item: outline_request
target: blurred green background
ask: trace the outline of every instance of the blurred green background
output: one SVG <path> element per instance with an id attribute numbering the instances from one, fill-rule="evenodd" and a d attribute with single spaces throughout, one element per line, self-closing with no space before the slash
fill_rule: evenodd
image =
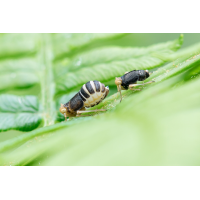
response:
<path id="1" fill-rule="evenodd" d="M 180 35 L 180 33 L 134 33 L 132 34 L 126 35 L 120 38 L 115 39 L 111 41 L 109 41 L 103 42 L 103 46 L 104 45 L 117 45 L 125 47 L 144 47 L 155 44 L 170 41 L 168 40 L 173 40 L 177 39 Z M 27 89 L 25 88 L 20 89 L 16 90 L 11 89 L 4 91 L 0 91 L 0 94 L 13 94 L 18 95 L 29 94 L 36 95 L 40 97 L 40 92 L 38 92 L 40 89 L 39 85 L 35 85 L 32 87 Z M 200 33 L 184 33 L 184 42 L 181 48 L 185 48 L 186 47 L 194 44 L 200 42 Z M 24 132 L 12 130 L 11 131 L 1 132 L 0 135 L 0 141 L 4 141 L 17 136 L 24 134 Z M 91 49 L 97 46 L 101 46 L 102 44 L 101 42 L 92 45 L 86 48 L 87 51 L 87 49 Z M 10 49 L 12 49 L 12 41 L 10 41 L 9 48 Z M 1 56 L 0 58 L 0 62 L 2 59 L 2 61 L 6 60 L 5 58 L 1 59 Z M 8 35 L 13 35 L 11 34 L 5 34 Z M 10 57 L 7 58 L 10 59 Z M 3 33 L 2 36 L 4 35 Z"/>
<path id="2" fill-rule="evenodd" d="M 119 45 L 126 46 L 130 46 L 128 45 L 135 46 L 148 46 L 154 44 L 163 42 L 171 40 L 173 40 L 179 37 L 180 33 L 149 33 L 151 34 L 143 33 L 136 33 L 125 36 L 124 38 L 123 38 L 119 40 Z M 184 42 L 182 46 L 182 48 L 192 45 L 199 42 L 200 40 L 200 34 L 198 33 L 184 33 Z"/>
<path id="3" fill-rule="evenodd" d="M 48 52 L 51 48 L 46 45 L 46 52 L 40 52 L 40 55 L 46 54 L 50 54 L 46 57 L 52 58 L 53 62 L 52 62 L 54 66 L 54 70 L 58 69 L 59 72 L 59 66 L 62 60 L 64 64 L 68 62 L 68 57 L 73 57 L 77 52 L 81 53 L 94 48 L 104 46 L 102 47 L 110 46 L 133 47 L 145 47 L 159 43 L 168 42 L 166 41 L 175 40 L 180 37 L 180 33 L 132 33 L 134 34 L 129 34 L 122 37 L 118 37 L 114 39 L 110 40 L 100 41 L 91 42 L 87 47 L 87 45 L 79 49 L 73 49 L 67 53 L 60 56 L 57 60 L 53 60 L 54 56 L 56 55 L 57 49 L 62 49 L 58 44 L 57 48 L 54 44 L 54 53 Z M 24 88 L 17 88 L 9 87 L 5 90 L 0 90 L 0 94 L 28 95 L 26 94 L 34 95 L 41 99 L 41 88 L 37 81 L 37 78 L 30 79 L 26 78 L 28 79 L 24 81 L 37 82 L 32 86 L 30 82 L 30 87 Z M 181 49 L 183 49 L 192 45 L 200 42 L 200 33 L 184 33 L 184 42 Z M 27 133 L 15 130 L 9 130 L 11 131 L 0 132 L 0 142 L 2 142 L 16 137 Z M 5 52 L 0 51 L 0 69 L 1 67 L 1 63 L 8 61 L 11 59 L 16 59 L 22 55 L 21 54 L 14 56 L 7 56 Z M 34 52 L 31 52 L 32 49 L 34 49 L 33 45 L 30 40 L 30 45 L 26 48 L 30 51 L 27 57 L 31 57 Z M 12 49 L 12 41 L 8 41 L 6 47 L 8 51 Z M 158 127 L 152 127 L 156 129 L 160 126 L 160 130 L 161 128 L 167 126 L 163 121 Z M 112 91 L 109 96 L 116 92 L 116 87 L 110 86 Z M 173 126 L 167 130 L 170 130 L 171 137 L 173 137 Z M 36 71 L 42 70 L 42 65 L 38 65 Z M 116 122 L 111 120 L 111 126 L 115 127 L 114 126 Z M 148 107 L 148 101 L 146 107 L 153 112 L 153 109 Z M 4 33 L 0 36 L 0 46 L 1 44 L 1 36 L 3 39 Z M 39 47 L 45 44 L 39 42 Z M 41 51 L 36 46 L 35 51 Z M 29 68 L 30 69 L 25 69 L 30 72 L 33 69 Z M 4 82 L 1 78 L 0 84 Z M 173 109 L 175 109 L 177 105 L 174 105 Z M 121 112 L 123 115 L 123 110 L 121 107 Z M 40 124 L 40 128 L 45 124 Z M 42 59 L 44 58 L 37 57 L 37 59 Z M 19 44 L 18 46 L 23 46 L 23 44 Z M 22 48 L 21 51 L 27 51 Z M 53 75 L 56 77 L 57 72 Z M 152 124 L 150 123 L 147 125 L 151 126 Z M 110 123 L 107 123 L 108 128 Z M 167 131 L 166 131 L 165 136 L 167 136 Z M 199 74 L 199 67 L 197 71 Z M 15 75 L 11 73 L 12 77 Z M 77 90 L 76 87 L 73 92 Z M 195 72 L 193 70 L 191 74 Z M 195 119 L 193 122 L 196 123 Z M 154 105 L 155 102 L 151 104 Z M 180 118 L 182 116 L 177 116 Z M 48 39 L 46 42 L 48 43 Z M 145 115 L 144 110 L 143 113 Z M 156 120 L 159 118 L 155 118 Z M 181 126 L 180 120 L 179 122 Z M 182 131 L 181 127 L 180 131 Z M 147 134 L 147 138 L 149 137 Z M 34 69 L 34 62 L 33 67 Z M 8 83 L 9 86 L 9 80 Z M 192 141 L 191 144 L 192 147 Z"/>

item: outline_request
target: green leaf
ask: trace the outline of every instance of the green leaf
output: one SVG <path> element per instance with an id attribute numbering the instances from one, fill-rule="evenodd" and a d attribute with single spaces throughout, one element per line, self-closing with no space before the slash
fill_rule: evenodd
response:
<path id="1" fill-rule="evenodd" d="M 151 55 L 156 53 L 158 56 L 164 54 L 171 54 L 173 50 L 174 51 L 178 50 L 181 46 L 183 42 L 183 35 L 181 35 L 180 38 L 174 41 L 170 41 L 165 43 L 158 44 L 147 47 L 134 48 L 132 47 L 106 47 L 94 49 L 75 56 L 70 63 L 66 66 L 65 65 L 66 68 L 70 67 L 70 70 L 76 70 L 80 68 L 85 67 L 91 66 L 96 64 L 105 63 L 116 61 L 120 61 L 127 60 L 133 58 L 135 58 L 146 55 Z"/>
<path id="2" fill-rule="evenodd" d="M 183 72 L 184 72 L 189 69 L 197 67 L 200 65 L 200 55 L 196 55 L 195 57 L 191 57 L 190 59 L 185 60 L 182 62 L 179 61 L 181 60 L 177 60 L 176 62 L 168 64 L 168 65 L 163 68 L 161 68 L 154 72 L 152 76 L 151 74 L 151 78 L 157 82 L 164 80 L 177 75 Z M 155 79 L 153 78 L 156 77 Z"/>
<path id="3" fill-rule="evenodd" d="M 186 81 L 191 80 L 196 78 L 200 78 L 200 64 L 199 66 L 192 69 L 187 72 L 184 77 L 184 81 Z"/>
<path id="4" fill-rule="evenodd" d="M 84 68 L 74 72 L 70 72 L 65 75 L 61 76 L 56 82 L 56 85 L 57 93 L 63 93 L 67 91 L 69 91 L 79 86 L 79 87 L 85 83 L 89 80 L 97 80 L 101 82 L 103 82 L 113 80 L 113 83 L 115 78 L 115 77 L 122 76 L 125 72 L 140 68 L 141 69 L 151 69 L 160 66 L 160 65 L 165 63 L 164 61 L 158 58 L 153 57 L 149 56 L 144 56 L 136 59 L 131 59 L 124 61 L 118 61 L 106 64 L 100 64 L 89 67 Z"/>
<path id="5" fill-rule="evenodd" d="M 184 86 L 169 90 L 165 93 L 158 94 L 153 98 L 138 102 L 137 99 L 140 95 L 129 97 L 120 104 L 114 113 L 108 113 L 89 122 L 83 122 L 77 126 L 68 127 L 55 130 L 55 126 L 49 127 L 49 136 L 44 140 L 38 137 L 23 145 L 11 153 L 7 153 L 1 156 L 3 164 L 10 162 L 15 165 L 27 165 L 35 159 L 34 165 L 64 165 L 175 165 L 195 165 L 199 163 L 197 150 L 199 150 L 199 128 L 198 124 L 199 110 L 199 100 L 200 94 L 195 93 L 200 83 L 199 79 Z M 190 117 L 194 117 L 194 119 L 189 127 L 185 128 L 182 124 L 188 121 Z M 148 90 L 154 93 L 159 85 L 155 87 L 149 87 Z M 177 131 L 175 136 L 173 129 Z M 190 129 L 190 135 L 187 134 Z M 189 155 L 195 155 L 193 158 Z M 174 109 L 176 113 L 174 116 Z M 188 156 L 181 156 L 185 154 Z M 170 110 L 168 107 L 170 104 Z M 18 136 L 21 138 L 24 136 Z"/>
<path id="6" fill-rule="evenodd" d="M 29 131 L 34 129 L 38 127 L 42 120 L 40 112 L 39 103 L 38 99 L 34 96 L 25 96 L 23 97 L 11 95 L 0 95 L 0 131 L 5 131 L 11 129 L 19 130 L 24 131 Z"/>
<path id="7" fill-rule="evenodd" d="M 0 40 L 0 58 L 18 57 L 19 56 L 30 55 L 36 52 L 37 49 L 39 44 L 38 39 L 38 35 L 36 34 L 19 34 L 13 33 L 11 34 L 5 34 L 1 35 Z"/>
<path id="8" fill-rule="evenodd" d="M 77 33 L 66 33 L 64 34 L 54 34 L 52 35 L 53 43 L 54 44 L 53 47 L 54 55 L 56 59 L 59 59 L 63 57 L 72 51 L 77 50 L 75 49 L 85 48 L 86 46 L 91 44 L 91 43 L 99 40 L 102 41 L 106 39 L 110 39 L 122 36 L 125 34 L 115 33 L 101 33 L 97 34 L 91 33 L 85 33 L 81 34 Z"/>
<path id="9" fill-rule="evenodd" d="M 186 48 L 184 48 L 179 51 L 175 53 L 170 55 L 170 59 L 173 60 L 177 59 L 178 58 L 184 58 L 182 57 L 188 58 L 199 54 L 200 52 L 200 43 L 196 43 L 196 44 L 190 46 Z"/>
<path id="10" fill-rule="evenodd" d="M 0 130 L 14 129 L 28 131 L 17 136 L 8 137 L 0 142 L 0 165 L 199 165 L 199 144 L 200 140 L 199 133 L 199 102 L 200 96 L 198 92 L 200 83 L 199 75 L 200 58 L 198 54 L 199 44 L 174 52 L 181 46 L 183 37 L 173 41 L 140 48 L 132 47 L 117 47 L 114 40 L 123 35 L 81 34 L 73 34 L 67 39 L 65 34 L 38 34 L 33 37 L 33 44 L 41 44 L 33 52 L 8 54 L 4 58 L 8 58 L 0 62 L 0 69 L 1 75 L 17 74 L 24 73 L 19 79 L 29 79 L 28 73 L 37 77 L 37 83 L 41 87 L 34 92 L 39 96 L 28 96 L 0 95 Z M 90 109 L 104 108 L 108 111 L 99 113 L 83 114 L 79 117 L 75 117 L 66 122 L 56 122 L 63 120 L 63 116 L 59 112 L 60 103 L 66 103 L 80 88 L 86 81 L 96 79 L 111 87 L 111 94 L 100 104 Z M 121 76 L 126 72 L 135 69 L 150 69 L 151 75 L 145 82 L 154 79 L 154 83 L 137 87 L 142 91 L 122 91 L 123 99 L 121 103 L 114 82 L 115 76 Z M 10 93 L 17 92 L 15 84 L 4 88 L 5 92 Z M 13 49 L 16 49 L 17 44 L 13 43 Z M 33 57 L 28 59 L 28 54 Z M 92 36 L 87 40 L 87 36 Z"/>
<path id="11" fill-rule="evenodd" d="M 75 58 L 71 63 L 75 63 L 76 66 L 78 57 L 78 67 L 75 67 L 77 71 L 69 72 L 68 68 L 62 70 L 59 68 L 59 77 L 56 81 L 56 85 L 57 93 L 64 93 L 65 91 L 69 91 L 83 84 L 89 80 L 97 80 L 103 82 L 113 80 L 117 77 L 123 75 L 127 71 L 135 70 L 140 69 L 151 69 L 160 66 L 170 59 L 166 57 L 171 55 L 173 51 L 179 49 L 182 43 L 183 37 L 182 34 L 179 39 L 174 41 L 160 44 L 151 46 L 147 48 L 107 48 L 94 50 L 86 53 Z M 70 68 L 74 69 L 75 66 L 69 64 Z M 101 64 L 94 64 L 96 63 L 103 63 Z"/>
<path id="12" fill-rule="evenodd" d="M 43 138 L 45 134 L 46 135 L 52 135 L 52 133 L 60 129 L 68 127 L 75 125 L 76 125 L 85 121 L 91 120 L 91 118 L 87 118 L 81 119 L 82 118 L 78 118 L 76 119 L 71 121 L 59 123 L 51 126 L 47 126 L 42 128 L 39 128 L 35 130 L 19 136 L 3 142 L 0 142 L 0 152 L 3 152 L 10 149 L 14 148 L 19 145 L 24 143 L 30 140 L 35 139 L 37 140 L 36 136 L 37 137 Z"/>
<path id="13" fill-rule="evenodd" d="M 166 75 L 161 75 L 165 78 L 161 79 L 158 72 L 153 75 L 161 81 L 167 80 L 165 84 L 160 85 L 158 81 L 139 92 L 135 93 L 131 91 L 125 91 L 129 98 L 124 99 L 120 105 L 118 99 L 115 94 L 102 103 L 108 109 L 115 112 L 109 112 L 103 115 L 97 116 L 88 122 L 78 121 L 79 125 L 75 126 L 78 120 L 59 124 L 47 128 L 43 130 L 34 131 L 26 136 L 23 135 L 4 143 L 0 145 L 1 150 L 6 150 L 18 145 L 23 141 L 30 140 L 28 144 L 21 146 L 17 151 L 2 158 L 4 164 L 9 161 L 15 161 L 11 164 L 23 165 L 33 161 L 37 156 L 41 165 L 55 165 L 54 163 L 61 165 L 104 165 L 104 162 L 110 165 L 115 165 L 123 163 L 123 165 L 149 165 L 162 164 L 166 165 L 167 155 L 163 154 L 161 160 L 151 161 L 140 160 L 137 155 L 132 158 L 131 149 L 137 152 L 143 147 L 143 143 L 138 147 L 138 141 L 144 142 L 140 135 L 145 138 L 146 136 L 146 131 L 155 132 L 154 137 L 158 140 L 157 136 L 162 126 L 158 128 L 155 122 L 163 120 L 162 124 L 170 119 L 170 124 L 174 116 L 173 111 L 176 110 L 175 120 L 179 124 L 176 115 L 180 115 L 184 110 L 190 118 L 190 110 L 198 108 L 199 102 L 199 94 L 196 93 L 199 87 L 199 79 L 188 84 L 183 87 L 179 87 L 166 91 L 166 88 L 171 88 L 170 86 L 179 80 L 178 75 L 171 79 L 173 73 L 175 75 L 180 74 L 190 66 L 194 68 L 199 64 L 200 57 L 198 56 L 188 61 L 183 62 L 177 69 L 172 62 L 171 64 L 172 72 Z M 154 147 L 155 151 L 149 151 L 152 147 L 151 143 L 144 143 L 146 147 L 142 150 L 142 155 L 152 156 L 159 146 Z M 114 155 L 114 151 L 120 147 L 129 159 L 124 160 L 122 155 L 110 160 L 109 156 Z M 112 146 L 111 154 L 105 154 L 111 146 Z M 165 70 L 171 68 L 167 65 L 161 69 Z M 88 160 L 88 152 L 94 152 Z M 132 130 L 136 130 L 136 136 L 132 135 Z M 127 148 L 124 148 L 122 141 L 126 142 Z M 41 143 L 44 132 L 46 139 Z M 111 131 L 107 132 L 106 130 L 108 126 Z M 74 148 L 70 149 L 73 144 L 76 144 Z M 39 149 L 35 155 L 35 148 Z M 165 105 L 170 105 L 171 110 Z M 179 162 L 184 163 L 184 160 L 179 160 Z M 63 156 L 69 159 L 63 160 Z M 101 147 L 99 154 L 97 150 Z M 28 145 L 28 152 L 25 151 Z M 196 128 L 193 133 L 196 134 Z M 175 126 L 177 130 L 180 128 Z M 153 99 L 151 94 L 154 94 Z M 117 109 L 112 109 L 117 106 Z M 80 132 L 85 133 L 80 135 Z M 169 138 L 169 143 L 172 141 Z M 37 136 L 36 141 L 34 138 Z M 33 164 L 38 165 L 36 162 Z M 156 131 L 154 127 L 157 127 Z M 165 137 L 165 135 L 160 136 Z"/>
<path id="14" fill-rule="evenodd" d="M 138 86 L 135 88 L 139 89 L 140 87 L 141 91 L 132 91 L 130 90 L 122 91 L 122 96 L 125 98 L 129 97 L 129 96 L 138 94 L 141 98 L 140 99 L 138 95 L 138 101 L 143 101 L 143 99 L 151 99 L 152 95 L 152 93 L 149 89 L 149 92 L 143 93 L 141 96 L 141 92 L 147 88 L 157 85 L 159 89 L 154 95 L 159 92 L 159 93 L 167 91 L 170 88 L 176 87 L 180 86 L 185 83 L 183 75 L 185 76 L 189 76 L 188 71 L 189 69 L 194 70 L 198 70 L 200 63 L 200 55 L 196 55 L 196 56 L 186 60 L 184 59 L 179 59 L 162 67 L 159 68 L 151 74 L 151 76 L 143 82 L 147 82 L 151 80 L 155 81 L 154 83 L 142 86 Z M 100 104 L 95 107 L 97 110 L 97 108 L 101 109 L 101 108 L 110 110 L 117 106 L 120 100 L 120 97 L 118 93 L 117 93 L 107 98 L 101 104 Z M 170 79 L 166 84 L 165 81 L 167 79 Z M 160 86 L 160 82 L 164 82 L 161 84 Z"/>
<path id="15" fill-rule="evenodd" d="M 39 83 L 40 82 L 38 72 L 39 66 L 37 62 L 35 60 L 31 59 L 10 59 L 12 60 L 8 60 L 0 62 L 0 79 L 1 81 L 0 90 L 20 88 L 26 88 L 34 85 Z"/>

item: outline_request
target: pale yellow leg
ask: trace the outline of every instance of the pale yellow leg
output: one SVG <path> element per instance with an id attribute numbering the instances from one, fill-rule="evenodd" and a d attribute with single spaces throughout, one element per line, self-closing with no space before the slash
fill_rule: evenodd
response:
<path id="1" fill-rule="evenodd" d="M 87 113 L 92 112 L 97 112 L 102 111 L 100 112 L 108 111 L 105 109 L 96 109 L 98 110 L 93 110 L 81 111 L 82 110 L 77 111 L 77 114 Z"/>
<path id="2" fill-rule="evenodd" d="M 154 82 L 156 81 L 149 81 L 151 82 L 147 82 L 142 84 L 131 84 L 129 85 L 129 89 L 133 87 L 135 87 L 141 85 L 149 84 Z"/>
<path id="3" fill-rule="evenodd" d="M 121 89 L 121 85 L 118 85 L 117 87 L 118 91 L 120 94 L 120 99 L 121 97 L 120 101 L 121 103 L 122 99 Z"/>
<path id="4" fill-rule="evenodd" d="M 130 87 L 129 88 L 130 90 L 135 91 L 141 91 L 141 89 L 137 89 Z"/>
<path id="5" fill-rule="evenodd" d="M 76 115 L 76 117 L 87 117 L 92 115 Z"/>
<path id="6" fill-rule="evenodd" d="M 64 113 L 65 121 L 67 121 L 67 118 L 66 113 Z"/>

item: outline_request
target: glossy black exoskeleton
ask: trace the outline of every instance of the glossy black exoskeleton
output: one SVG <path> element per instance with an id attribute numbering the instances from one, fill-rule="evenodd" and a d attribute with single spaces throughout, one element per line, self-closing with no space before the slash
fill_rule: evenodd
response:
<path id="1" fill-rule="evenodd" d="M 132 70 L 134 71 L 126 72 L 123 76 L 119 77 L 116 77 L 115 82 L 115 83 L 117 86 L 117 88 L 120 93 L 121 98 L 120 103 L 122 100 L 121 90 L 126 90 L 130 89 L 133 90 L 133 88 L 134 87 L 140 85 L 148 84 L 154 82 L 152 81 L 145 83 L 141 84 L 137 84 L 137 81 L 143 81 L 149 77 L 150 75 L 149 71 L 147 70 Z M 134 89 L 135 90 L 140 90 L 138 89 Z"/>

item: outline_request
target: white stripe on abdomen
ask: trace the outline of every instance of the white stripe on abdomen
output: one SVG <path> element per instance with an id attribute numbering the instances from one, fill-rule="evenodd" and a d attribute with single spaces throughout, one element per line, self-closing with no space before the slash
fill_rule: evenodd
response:
<path id="1" fill-rule="evenodd" d="M 84 106 L 87 107 L 91 107 L 91 106 L 96 104 L 96 103 L 101 101 L 101 99 L 102 101 L 105 95 L 105 91 L 104 93 L 100 92 L 95 92 L 94 94 L 90 94 L 90 97 L 86 99 L 85 103 L 84 101 Z"/>

